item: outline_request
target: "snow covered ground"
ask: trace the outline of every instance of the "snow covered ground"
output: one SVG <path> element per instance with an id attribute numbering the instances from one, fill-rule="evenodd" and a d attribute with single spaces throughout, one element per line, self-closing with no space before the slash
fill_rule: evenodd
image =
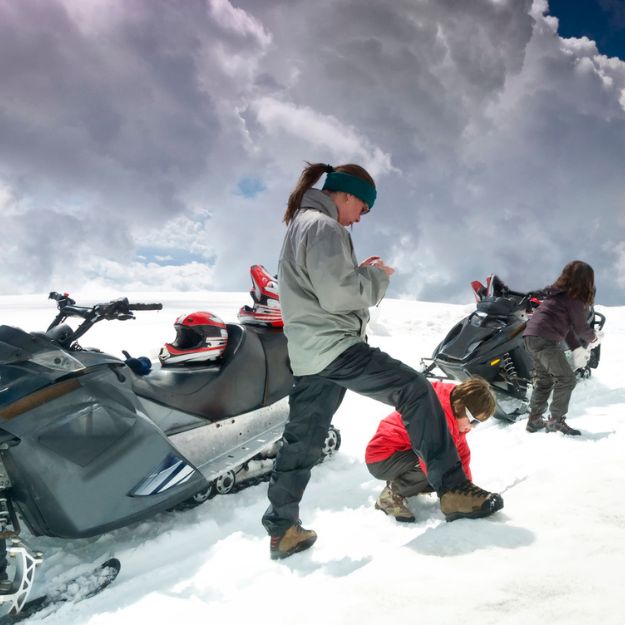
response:
<path id="1" fill-rule="evenodd" d="M 271 561 L 260 518 L 266 506 L 266 484 L 211 500 L 192 511 L 161 514 L 152 520 L 95 538 L 71 541 L 25 536 L 31 546 L 46 553 L 36 590 L 43 590 L 65 575 L 76 574 L 115 554 L 123 568 L 115 584 L 98 596 L 76 605 L 67 605 L 45 619 L 45 624 L 193 624 L 352 625 L 395 623 L 433 625 L 544 624 L 624 624 L 625 616 L 620 594 L 625 583 L 625 390 L 622 383 L 625 360 L 625 308 L 599 308 L 607 317 L 601 364 L 595 374 L 575 390 L 568 422 L 584 434 L 570 439 L 559 434 L 526 434 L 524 422 L 508 425 L 492 420 L 481 425 L 469 435 L 475 483 L 484 488 L 504 493 L 505 509 L 488 519 L 445 522 L 433 494 L 410 500 L 418 522 L 400 525 L 372 507 L 382 484 L 369 476 L 362 459 L 367 441 L 391 408 L 349 393 L 334 421 L 344 440 L 339 454 L 315 468 L 300 511 L 305 526 L 315 528 L 320 537 L 313 548 L 279 563 Z M 119 355 L 121 349 L 155 358 L 162 343 L 174 338 L 173 321 L 179 313 L 208 309 L 228 321 L 236 320 L 236 310 L 250 299 L 247 293 L 198 293 L 125 294 L 135 301 L 163 301 L 164 311 L 137 313 L 137 321 L 101 323 L 82 342 Z M 370 341 L 417 368 L 454 323 L 473 307 L 390 300 L 371 312 Z M 54 305 L 43 296 L 0 296 L 0 322 L 30 330 L 43 330 L 54 316 Z M 102 300 L 119 294 L 106 293 Z"/>

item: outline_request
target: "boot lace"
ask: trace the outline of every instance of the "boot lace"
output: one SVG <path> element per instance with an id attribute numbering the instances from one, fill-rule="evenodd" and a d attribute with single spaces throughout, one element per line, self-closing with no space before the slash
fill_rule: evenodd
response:
<path id="1" fill-rule="evenodd" d="M 468 481 L 456 488 L 453 489 L 449 492 L 455 492 L 466 495 L 478 497 L 488 497 L 491 493 L 482 489 L 471 482 Z"/>

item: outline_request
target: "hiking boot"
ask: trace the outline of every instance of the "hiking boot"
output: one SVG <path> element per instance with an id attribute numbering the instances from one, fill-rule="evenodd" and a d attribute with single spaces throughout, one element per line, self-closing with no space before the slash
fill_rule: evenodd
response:
<path id="1" fill-rule="evenodd" d="M 375 504 L 375 508 L 382 511 L 386 514 L 393 517 L 399 522 L 415 522 L 415 518 L 411 511 L 407 508 L 405 498 L 393 492 L 387 484 L 380 494 Z"/>
<path id="2" fill-rule="evenodd" d="M 546 427 L 547 421 L 539 414 L 530 414 L 528 420 L 526 427 L 527 432 L 534 433 Z"/>
<path id="3" fill-rule="evenodd" d="M 546 423 L 546 432 L 553 432 L 558 431 L 565 435 L 576 436 L 582 435 L 579 430 L 572 428 L 566 424 L 564 417 L 558 419 L 550 418 Z"/>
<path id="4" fill-rule="evenodd" d="M 457 487 L 444 492 L 441 496 L 440 501 L 440 507 L 447 521 L 453 521 L 462 518 L 478 518 L 487 516 L 503 508 L 503 498 L 498 494 L 488 492 L 478 487 L 468 480 Z"/>
<path id="5" fill-rule="evenodd" d="M 283 535 L 270 538 L 270 555 L 271 559 L 282 559 L 290 556 L 296 553 L 307 549 L 313 545 L 317 538 L 317 534 L 312 530 L 305 530 L 299 523 L 290 527 Z"/>

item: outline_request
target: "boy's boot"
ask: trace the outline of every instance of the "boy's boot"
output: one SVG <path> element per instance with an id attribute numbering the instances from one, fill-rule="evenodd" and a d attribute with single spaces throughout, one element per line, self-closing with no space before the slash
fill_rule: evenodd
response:
<path id="1" fill-rule="evenodd" d="M 582 434 L 579 430 L 572 428 L 566 424 L 564 416 L 560 418 L 555 418 L 551 417 L 546 423 L 546 431 L 549 432 L 559 431 L 565 435 L 578 436 Z"/>
<path id="2" fill-rule="evenodd" d="M 415 518 L 411 511 L 406 507 L 406 501 L 404 497 L 393 492 L 389 485 L 386 485 L 380 494 L 375 504 L 375 508 L 382 511 L 386 514 L 392 516 L 399 522 L 415 522 Z"/>
<path id="3" fill-rule="evenodd" d="M 488 492 L 478 487 L 468 480 L 459 486 L 443 492 L 440 498 L 440 507 L 447 521 L 453 521 L 462 518 L 478 518 L 487 516 L 503 508 L 503 499 L 500 494 Z"/>
<path id="4" fill-rule="evenodd" d="M 528 420 L 526 427 L 526 432 L 534 433 L 546 427 L 547 421 L 543 419 L 541 414 L 530 414 Z"/>
<path id="5" fill-rule="evenodd" d="M 271 559 L 282 559 L 288 557 L 293 554 L 307 549 L 313 545 L 317 538 L 316 532 L 302 528 L 300 523 L 291 526 L 282 536 L 272 536 L 270 540 L 270 555 Z"/>

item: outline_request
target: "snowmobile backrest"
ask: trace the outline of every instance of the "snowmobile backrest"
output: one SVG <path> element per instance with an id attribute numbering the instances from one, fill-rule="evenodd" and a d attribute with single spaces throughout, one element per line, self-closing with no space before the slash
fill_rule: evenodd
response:
<path id="1" fill-rule="evenodd" d="M 260 340 L 264 350 L 267 363 L 267 376 L 265 388 L 264 405 L 268 405 L 289 394 L 293 384 L 293 376 L 291 370 L 287 351 L 285 348 L 285 338 L 281 328 L 259 328 L 255 330 Z"/>

